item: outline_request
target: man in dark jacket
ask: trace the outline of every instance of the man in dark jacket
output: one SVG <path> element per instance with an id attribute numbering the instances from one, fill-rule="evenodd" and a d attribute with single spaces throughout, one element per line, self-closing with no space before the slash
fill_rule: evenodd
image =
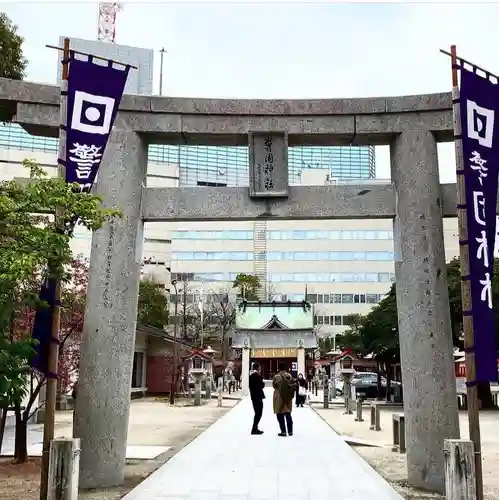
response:
<path id="1" fill-rule="evenodd" d="M 265 399 L 264 388 L 265 384 L 260 373 L 260 365 L 255 362 L 252 365 L 252 370 L 249 377 L 249 389 L 254 411 L 254 419 L 251 434 L 256 435 L 260 435 L 264 432 L 258 429 L 258 425 L 262 417 L 263 409 L 263 399 Z"/>

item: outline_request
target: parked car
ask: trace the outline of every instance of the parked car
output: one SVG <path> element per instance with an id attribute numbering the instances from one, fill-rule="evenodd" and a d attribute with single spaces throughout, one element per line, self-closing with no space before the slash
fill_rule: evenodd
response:
<path id="1" fill-rule="evenodd" d="M 373 372 L 356 372 L 353 376 L 351 383 L 355 388 L 357 396 L 368 399 L 378 398 L 377 373 Z M 385 397 L 386 393 L 387 381 L 386 377 L 382 376 L 381 381 L 382 392 L 381 397 Z M 337 383 L 336 391 L 337 395 L 343 395 L 343 390 L 344 382 L 342 381 Z M 392 381 L 391 386 L 392 392 L 394 392 L 396 385 L 400 386 L 400 382 Z"/>

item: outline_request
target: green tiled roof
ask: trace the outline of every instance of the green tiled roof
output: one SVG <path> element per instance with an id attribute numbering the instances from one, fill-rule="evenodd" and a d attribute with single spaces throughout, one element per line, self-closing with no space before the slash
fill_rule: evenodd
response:
<path id="1" fill-rule="evenodd" d="M 248 306 L 244 312 L 238 308 L 236 314 L 236 329 L 253 329 L 251 330 L 261 329 L 270 322 L 275 314 L 279 321 L 289 329 L 313 329 L 313 312 L 312 308 L 306 311 L 302 307 L 298 307 Z"/>

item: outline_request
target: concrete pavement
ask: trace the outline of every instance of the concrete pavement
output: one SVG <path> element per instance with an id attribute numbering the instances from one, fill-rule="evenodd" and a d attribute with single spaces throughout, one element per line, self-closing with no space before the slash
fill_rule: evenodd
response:
<path id="1" fill-rule="evenodd" d="M 265 432 L 262 436 L 253 436 L 249 434 L 253 413 L 250 399 L 246 398 L 127 495 L 122 500 L 306 500 L 318 498 L 333 498 L 337 500 L 403 500 L 396 492 L 310 408 L 294 408 L 293 415 L 295 426 L 293 437 L 277 437 L 278 427 L 272 411 L 272 390 L 267 388 L 264 412 L 261 427 Z"/>

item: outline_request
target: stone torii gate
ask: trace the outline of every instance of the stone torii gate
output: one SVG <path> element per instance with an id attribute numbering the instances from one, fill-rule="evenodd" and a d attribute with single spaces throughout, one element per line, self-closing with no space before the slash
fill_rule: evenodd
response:
<path id="1" fill-rule="evenodd" d="M 408 478 L 411 485 L 438 491 L 444 491 L 443 439 L 459 437 L 459 429 L 442 219 L 456 216 L 456 185 L 439 185 L 437 141 L 452 141 L 452 102 L 450 93 L 400 97 L 317 100 L 235 100 L 124 96 L 103 161 L 95 191 L 103 197 L 105 206 L 122 208 L 125 217 L 111 221 L 93 235 L 87 300 L 74 431 L 82 439 L 80 484 L 83 488 L 112 486 L 122 483 L 124 475 L 143 225 L 144 221 L 279 220 L 394 218 L 397 300 L 406 422 Z M 152 143 L 250 146 L 250 187 L 207 188 L 145 188 L 148 144 Z M 287 145 L 351 145 L 390 145 L 392 183 L 352 186 L 287 186 Z M 10 107 L 17 121 L 31 134 L 57 137 L 59 124 L 59 87 L 0 79 L 0 104 Z"/>

